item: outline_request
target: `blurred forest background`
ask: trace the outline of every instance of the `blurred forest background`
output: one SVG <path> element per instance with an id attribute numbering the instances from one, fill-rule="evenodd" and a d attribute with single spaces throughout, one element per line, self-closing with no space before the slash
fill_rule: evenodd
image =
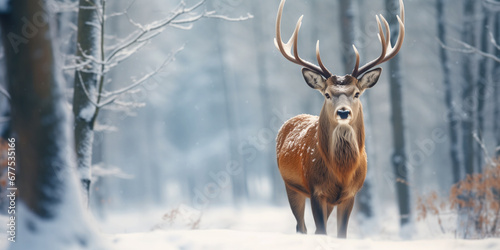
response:
<path id="1" fill-rule="evenodd" d="M 275 21 L 279 0 L 208 0 L 186 17 L 195 17 L 206 10 L 215 10 L 214 15 L 186 25 L 168 25 L 148 36 L 144 43 L 122 53 L 124 58 L 106 72 L 104 89 L 110 94 L 144 78 L 142 82 L 118 95 L 116 100 L 101 108 L 95 127 L 91 162 L 90 207 L 94 215 L 102 219 L 117 211 L 140 211 L 149 207 L 175 208 L 182 204 L 201 210 L 223 206 L 243 207 L 254 204 L 280 206 L 288 206 L 283 182 L 277 168 L 275 154 L 275 137 L 282 123 L 291 117 L 303 113 L 318 115 L 324 98 L 305 84 L 299 67 L 285 60 L 274 46 Z M 500 188 L 487 186 L 488 194 L 481 195 L 471 189 L 453 192 L 452 185 L 465 178 L 467 174 L 484 173 L 498 164 L 494 160 L 500 153 L 500 98 L 498 77 L 500 70 L 500 1 L 491 0 L 405 0 L 406 18 L 406 38 L 395 65 L 387 63 L 378 84 L 363 94 L 369 170 L 365 187 L 359 195 L 354 213 L 357 218 L 375 218 L 399 206 L 402 225 L 425 215 L 440 205 L 432 205 L 459 192 L 486 199 L 485 208 L 498 218 L 498 205 L 500 198 Z M 320 39 L 323 62 L 337 75 L 351 73 L 354 59 L 351 44 L 355 44 L 360 51 L 362 64 L 377 57 L 380 52 L 375 15 L 381 13 L 391 22 L 392 37 L 397 37 L 398 23 L 390 20 L 399 14 L 399 1 L 387 0 L 326 1 L 322 0 L 288 0 L 281 23 L 284 40 L 290 36 L 300 15 L 304 15 L 299 41 L 300 56 L 314 62 L 316 40 Z M 103 49 L 111 51 L 130 34 L 170 16 L 179 4 L 177 0 L 151 0 L 147 1 L 106 1 Z M 73 102 L 75 74 L 74 56 L 77 52 L 78 1 L 52 1 L 56 7 L 58 52 L 66 81 L 68 106 Z M 3 137 L 10 137 L 8 99 L 2 96 L 0 110 L 5 118 L 1 122 Z M 185 0 L 187 7 L 197 5 L 197 1 Z M 219 15 L 242 20 L 229 20 L 215 16 Z M 500 179 L 498 171 L 489 175 Z M 402 116 L 394 115 L 398 106 Z M 499 223 L 496 219 L 488 228 Z"/>

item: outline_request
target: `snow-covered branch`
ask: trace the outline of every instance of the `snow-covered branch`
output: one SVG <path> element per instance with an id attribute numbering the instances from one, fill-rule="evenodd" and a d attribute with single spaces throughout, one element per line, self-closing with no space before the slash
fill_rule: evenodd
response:
<path id="1" fill-rule="evenodd" d="M 128 86 L 118 90 L 106 93 L 101 95 L 106 98 L 107 97 L 108 99 L 101 102 L 98 105 L 99 108 L 110 104 L 114 102 L 122 95 L 139 86 L 145 82 L 149 79 L 157 74 L 167 65 L 174 60 L 175 60 L 175 56 L 185 47 L 181 47 L 170 55 L 166 60 L 153 71 L 145 75 Z"/>
<path id="2" fill-rule="evenodd" d="M 450 47 L 446 45 L 440 40 L 438 38 L 438 42 L 442 48 L 452 51 L 456 52 L 465 53 L 475 53 L 493 60 L 497 62 L 500 62 L 500 58 L 490 53 L 485 52 L 469 44 L 459 40 L 455 39 L 453 39 L 454 41 L 463 46 L 463 48 L 456 48 Z"/>
<path id="3" fill-rule="evenodd" d="M 124 172 L 119 168 L 115 166 L 109 166 L 105 169 L 104 164 L 100 163 L 102 164 L 96 164 L 92 166 L 92 170 L 94 178 L 95 177 L 105 177 L 110 176 L 119 178 L 124 179 L 131 179 L 135 176 L 126 173 Z"/>
<path id="4" fill-rule="evenodd" d="M 491 32 L 489 32 L 490 37 L 490 41 L 497 50 L 500 50 L 500 45 L 499 45 L 494 37 L 494 34 Z"/>
<path id="5" fill-rule="evenodd" d="M 486 161 L 490 166 L 494 165 L 494 163 L 487 149 L 483 140 L 474 132 L 473 135 L 474 138 L 481 148 L 484 154 L 484 157 Z"/>
<path id="6" fill-rule="evenodd" d="M 80 85 L 81 85 L 84 92 L 89 101 L 95 106 L 99 108 L 99 104 L 96 103 L 96 101 L 94 101 L 87 89 L 85 85 L 81 75 L 81 71 L 77 71 L 78 79 L 79 77 Z"/>
<path id="7" fill-rule="evenodd" d="M 134 26 L 138 28 L 138 30 L 134 32 L 123 42 L 112 51 L 110 53 L 104 61 L 110 64 L 112 60 L 118 58 L 122 61 L 129 57 L 137 51 L 133 50 L 128 49 L 138 43 L 142 43 L 155 37 L 161 33 L 166 26 L 182 29 L 191 29 L 193 23 L 203 18 L 213 18 L 222 19 L 228 21 L 243 21 L 254 17 L 250 13 L 245 16 L 241 16 L 237 18 L 233 18 L 216 14 L 215 11 L 205 11 L 199 14 L 192 13 L 204 4 L 206 0 L 203 0 L 188 8 L 186 7 L 186 3 L 183 1 L 177 6 L 170 16 L 164 19 L 155 21 L 144 25 L 134 21 L 128 14 L 128 9 L 123 12 L 119 13 L 119 15 L 125 15 L 130 23 Z M 183 17 L 190 14 L 194 16 Z"/>

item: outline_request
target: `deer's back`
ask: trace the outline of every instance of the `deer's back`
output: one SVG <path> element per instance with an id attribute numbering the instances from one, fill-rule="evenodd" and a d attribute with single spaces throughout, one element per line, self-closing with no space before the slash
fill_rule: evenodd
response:
<path id="1" fill-rule="evenodd" d="M 285 122 L 278 133 L 277 139 L 276 150 L 278 165 L 281 174 L 286 184 L 290 187 L 307 194 L 309 193 L 309 188 L 307 174 L 311 166 L 320 162 L 321 158 L 317 148 L 317 135 L 318 121 L 319 117 L 305 114 L 294 117 Z"/>

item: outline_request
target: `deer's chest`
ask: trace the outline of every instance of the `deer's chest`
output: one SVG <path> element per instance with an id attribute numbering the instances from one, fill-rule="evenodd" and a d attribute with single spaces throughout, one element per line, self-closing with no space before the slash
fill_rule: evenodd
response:
<path id="1" fill-rule="evenodd" d="M 328 171 L 325 171 L 323 177 L 327 177 L 319 179 L 316 183 L 312 188 L 313 195 L 324 198 L 328 203 L 333 205 L 337 205 L 348 199 L 353 198 L 356 194 L 361 188 L 364 181 L 365 175 L 363 175 L 362 171 L 357 171 L 353 178 L 349 181 L 340 182 L 334 175 L 334 174 Z"/>

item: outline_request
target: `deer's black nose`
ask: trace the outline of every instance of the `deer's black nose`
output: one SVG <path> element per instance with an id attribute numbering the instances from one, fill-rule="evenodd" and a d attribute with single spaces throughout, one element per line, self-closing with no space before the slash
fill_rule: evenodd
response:
<path id="1" fill-rule="evenodd" d="M 348 110 L 338 110 L 337 113 L 340 117 L 342 119 L 347 119 L 350 113 L 350 111 Z"/>

